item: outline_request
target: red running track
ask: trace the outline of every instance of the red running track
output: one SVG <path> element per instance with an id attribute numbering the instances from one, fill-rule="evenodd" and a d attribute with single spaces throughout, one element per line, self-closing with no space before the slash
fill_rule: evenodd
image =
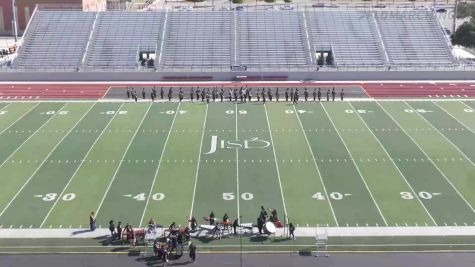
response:
<path id="1" fill-rule="evenodd" d="M 412 83 L 408 82 L 396 83 L 284 83 L 270 83 L 225 83 L 221 84 L 217 83 L 210 84 L 202 83 L 157 83 L 156 86 L 164 86 L 168 87 L 173 86 L 191 86 L 195 87 L 200 86 L 212 86 L 239 87 L 243 86 L 270 87 L 302 87 L 333 86 L 338 87 L 361 86 L 369 97 L 380 98 L 475 98 L 475 83 L 468 83 L 464 82 L 456 83 Z M 0 100 L 45 99 L 99 99 L 104 97 L 111 86 L 115 87 L 136 86 L 153 86 L 153 84 L 116 84 L 112 85 L 107 83 L 101 84 L 62 84 L 58 83 L 50 84 L 36 84 L 6 84 L 0 85 Z"/>

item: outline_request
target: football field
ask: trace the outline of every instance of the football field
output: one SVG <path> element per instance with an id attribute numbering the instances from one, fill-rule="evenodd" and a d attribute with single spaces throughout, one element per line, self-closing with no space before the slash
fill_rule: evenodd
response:
<path id="1" fill-rule="evenodd" d="M 280 220 L 292 222 L 300 227 L 331 226 L 347 227 L 424 226 L 475 226 L 475 101 L 448 101 L 361 101 L 285 103 L 243 103 L 139 102 L 0 102 L 0 228 L 88 228 L 89 213 L 94 210 L 97 214 L 97 225 L 105 229 L 111 219 L 137 227 L 146 225 L 152 217 L 159 224 L 186 225 L 188 216 L 196 216 L 200 225 L 212 210 L 219 220 L 226 211 L 232 221 L 239 216 L 242 223 L 255 223 L 261 207 L 276 209 Z"/>

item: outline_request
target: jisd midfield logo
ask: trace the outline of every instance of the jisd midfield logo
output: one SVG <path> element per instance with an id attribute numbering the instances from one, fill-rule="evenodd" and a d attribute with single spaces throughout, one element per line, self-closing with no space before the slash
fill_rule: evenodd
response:
<path id="1" fill-rule="evenodd" d="M 235 148 L 242 149 L 262 149 L 266 148 L 270 146 L 270 142 L 265 140 L 261 140 L 257 137 L 254 137 L 250 139 L 242 141 L 240 140 L 223 140 L 225 139 L 218 140 L 218 136 L 214 135 L 213 135 L 211 139 L 210 150 L 203 154 L 212 154 L 216 152 L 218 148 L 221 149 L 231 149 Z M 219 148 L 218 146 L 219 143 Z"/>

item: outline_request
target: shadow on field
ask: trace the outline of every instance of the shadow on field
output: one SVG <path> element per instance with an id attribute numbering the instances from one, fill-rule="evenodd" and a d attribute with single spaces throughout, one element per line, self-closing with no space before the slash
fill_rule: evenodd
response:
<path id="1" fill-rule="evenodd" d="M 83 230 L 79 230 L 75 231 L 71 234 L 73 234 L 73 236 L 82 234 L 86 233 L 91 232 L 89 229 L 85 229 Z"/>
<path id="2" fill-rule="evenodd" d="M 216 240 L 216 239 L 211 237 L 205 236 L 198 236 L 194 239 L 196 239 L 203 243 L 207 243 L 206 244 Z"/>
<path id="3" fill-rule="evenodd" d="M 149 255 L 150 256 L 139 256 L 136 260 L 137 262 L 141 262 L 145 263 L 146 266 L 182 266 L 187 265 L 192 263 L 193 262 L 187 259 L 188 260 L 186 260 L 180 256 L 173 256 L 169 259 L 169 263 L 168 264 L 166 263 L 158 257 Z"/>
<path id="4" fill-rule="evenodd" d="M 252 242 L 264 242 L 268 240 L 269 238 L 266 236 L 253 236 L 248 239 Z"/>

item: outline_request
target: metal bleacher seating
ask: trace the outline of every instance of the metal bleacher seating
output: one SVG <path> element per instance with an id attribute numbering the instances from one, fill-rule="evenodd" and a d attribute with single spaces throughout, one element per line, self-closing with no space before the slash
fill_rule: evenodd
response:
<path id="1" fill-rule="evenodd" d="M 274 12 L 236 12 L 236 21 L 237 59 L 240 65 L 244 65 L 250 68 L 262 69 L 271 68 L 295 68 L 308 66 L 312 60 L 309 52 L 305 45 L 307 43 L 301 18 L 301 12 L 287 11 L 280 11 Z"/>
<path id="2" fill-rule="evenodd" d="M 165 68 L 203 68 L 221 67 L 228 68 L 231 64 L 232 37 L 231 22 L 231 16 L 229 11 L 218 11 L 214 12 L 208 11 L 202 11 L 198 12 L 168 12 L 166 22 L 166 29 L 161 58 L 158 66 Z"/>
<path id="3" fill-rule="evenodd" d="M 454 59 L 451 53 L 450 48 L 446 41 L 441 28 L 431 11 L 418 10 L 410 12 L 388 11 L 380 11 L 375 13 L 375 17 L 377 21 L 381 34 L 382 39 L 391 65 L 428 65 L 437 66 L 454 64 Z"/>
<path id="4" fill-rule="evenodd" d="M 54 69 L 71 71 L 75 71 L 80 63 L 84 54 L 96 14 L 92 12 L 72 11 L 57 10 L 51 11 L 36 10 L 33 20 L 29 26 L 28 32 L 25 34 L 23 44 L 20 49 L 17 57 L 12 64 L 15 69 L 26 70 L 37 70 Z"/>
<path id="5" fill-rule="evenodd" d="M 114 12 L 103 12 L 99 13 L 84 60 L 83 68 L 104 69 L 117 69 L 137 68 L 137 58 L 139 49 L 142 51 L 156 52 L 157 46 L 162 38 L 163 22 L 164 12 L 131 12 L 118 11 Z"/>
<path id="6" fill-rule="evenodd" d="M 384 65 L 381 49 L 378 46 L 378 41 L 370 12 L 354 11 L 309 11 L 304 13 L 308 22 L 309 34 L 313 50 L 318 51 L 332 49 L 334 58 L 337 65 Z"/>
<path id="7" fill-rule="evenodd" d="M 62 69 L 68 71 L 119 71 L 123 70 L 144 71 L 177 71 L 181 70 L 204 71 L 222 71 L 246 66 L 248 71 L 273 70 L 317 70 L 316 53 L 331 50 L 337 67 L 352 67 L 367 66 L 373 68 L 427 66 L 435 67 L 452 66 L 457 63 L 451 52 L 451 48 L 433 12 L 424 10 L 402 11 L 353 11 L 349 10 L 289 11 L 194 11 L 188 12 L 164 11 L 131 12 L 125 11 L 87 12 L 72 10 L 48 10 L 36 9 L 12 66 L 14 70 L 51 70 Z M 138 61 L 140 52 L 155 53 L 154 67 L 142 68 Z"/>

